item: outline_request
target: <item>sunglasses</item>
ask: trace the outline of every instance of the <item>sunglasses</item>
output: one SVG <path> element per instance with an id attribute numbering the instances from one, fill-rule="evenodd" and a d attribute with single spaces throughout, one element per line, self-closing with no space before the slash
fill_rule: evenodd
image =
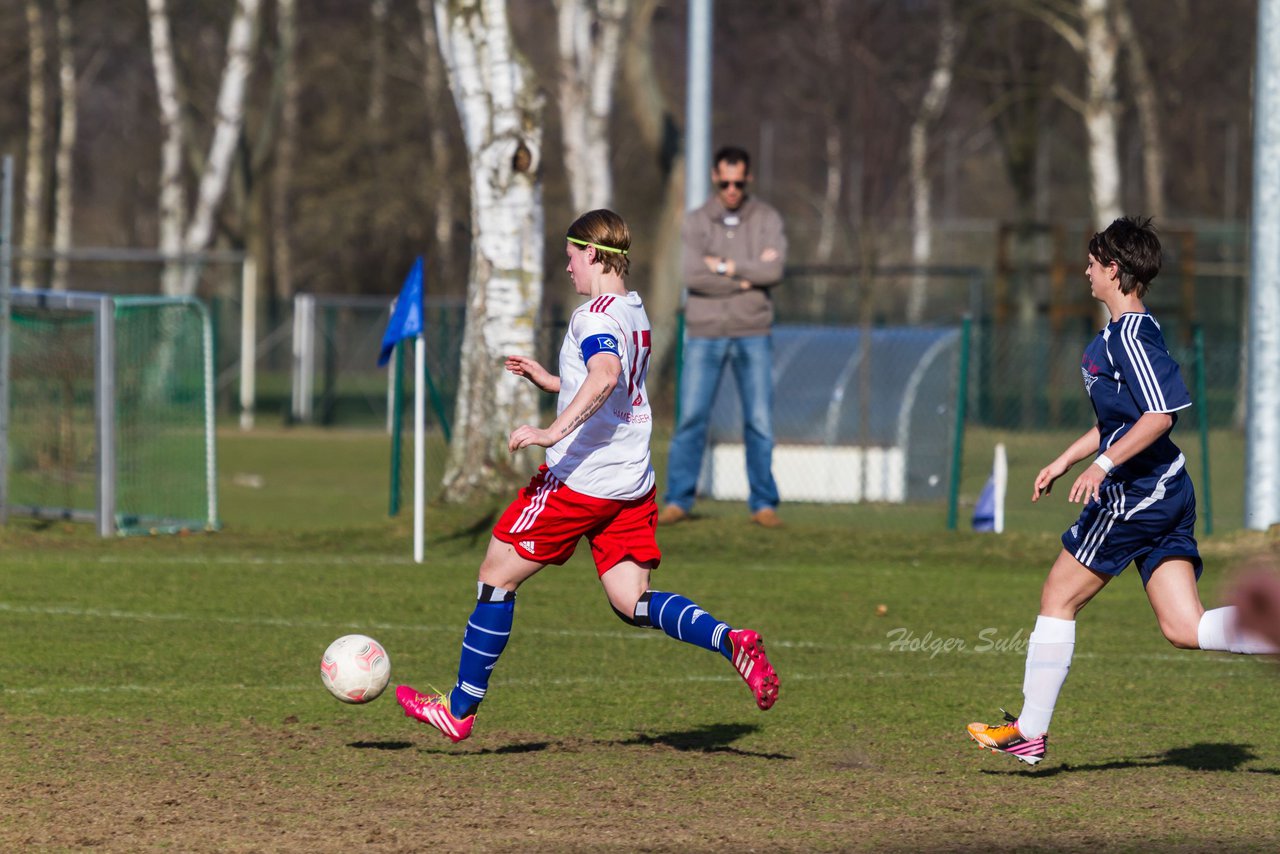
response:
<path id="1" fill-rule="evenodd" d="M 747 183 L 745 180 L 737 181 L 720 180 L 716 182 L 719 189 L 724 190 L 728 189 L 731 186 L 737 189 L 744 189 Z"/>

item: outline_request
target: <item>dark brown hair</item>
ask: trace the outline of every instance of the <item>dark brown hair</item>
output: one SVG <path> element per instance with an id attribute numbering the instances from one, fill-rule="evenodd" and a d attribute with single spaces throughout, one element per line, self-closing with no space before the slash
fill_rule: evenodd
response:
<path id="1" fill-rule="evenodd" d="M 745 173 L 750 175 L 750 156 L 748 152 L 741 148 L 733 146 L 727 146 L 718 150 L 715 155 L 713 163 L 713 167 L 718 169 L 719 165 L 723 162 L 731 165 L 736 165 L 742 163 L 745 167 Z"/>
<path id="2" fill-rule="evenodd" d="M 1136 291 L 1139 299 L 1144 298 L 1152 281 L 1159 273 L 1162 262 L 1161 245 L 1151 218 L 1123 217 L 1114 221 L 1103 231 L 1094 234 L 1089 243 L 1089 253 L 1105 266 L 1116 262 L 1120 275 L 1120 292 L 1127 295 Z"/>

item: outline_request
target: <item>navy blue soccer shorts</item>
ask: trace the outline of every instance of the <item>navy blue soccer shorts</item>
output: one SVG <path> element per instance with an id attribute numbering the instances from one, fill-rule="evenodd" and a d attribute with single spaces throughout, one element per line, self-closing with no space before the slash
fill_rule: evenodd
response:
<path id="1" fill-rule="evenodd" d="M 1163 561 L 1174 557 L 1191 561 L 1198 581 L 1203 567 L 1194 533 L 1196 510 L 1194 487 L 1189 477 L 1178 477 L 1153 493 L 1125 495 L 1125 484 L 1103 482 L 1099 501 L 1088 502 L 1077 521 L 1062 537 L 1063 547 L 1082 564 L 1090 569 L 1113 576 L 1118 575 L 1132 562 L 1136 562 L 1145 588 L 1155 568 Z"/>

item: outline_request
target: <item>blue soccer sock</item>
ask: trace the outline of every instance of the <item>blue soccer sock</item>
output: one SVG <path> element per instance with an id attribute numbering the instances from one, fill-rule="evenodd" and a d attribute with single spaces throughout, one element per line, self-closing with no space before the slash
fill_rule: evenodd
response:
<path id="1" fill-rule="evenodd" d="M 478 582 L 478 594 L 476 606 L 467 624 L 461 648 L 457 682 L 449 695 L 449 707 L 455 717 L 462 718 L 472 714 L 486 693 L 491 672 L 507 643 L 513 624 L 515 593 Z"/>
<path id="2" fill-rule="evenodd" d="M 672 638 L 716 652 L 731 660 L 732 650 L 728 640 L 729 626 L 706 612 L 689 599 L 678 594 L 655 591 L 647 591 L 637 604 L 635 616 L 637 624 L 660 629 Z"/>

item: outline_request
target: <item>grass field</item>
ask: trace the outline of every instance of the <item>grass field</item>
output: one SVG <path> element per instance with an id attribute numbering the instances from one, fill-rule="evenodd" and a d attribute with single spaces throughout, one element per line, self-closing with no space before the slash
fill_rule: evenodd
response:
<path id="1" fill-rule="evenodd" d="M 1055 721 L 1048 759 L 1034 770 L 973 747 L 963 725 L 1019 706 L 1024 647 L 1044 573 L 1073 514 L 1060 491 L 1033 509 L 1027 484 L 1058 440 L 972 435 L 962 496 L 972 504 L 996 438 L 1012 443 L 1009 532 L 1001 536 L 946 531 L 944 507 L 785 507 L 785 531 L 756 530 L 738 505 L 705 504 L 695 521 L 659 533 L 665 556 L 654 587 L 682 592 L 730 623 L 755 627 L 765 635 L 783 683 L 778 706 L 764 714 L 720 657 L 620 623 L 606 605 L 587 555 L 546 571 L 520 591 L 515 631 L 471 740 L 455 746 L 402 715 L 389 694 L 362 708 L 340 705 L 320 687 L 318 657 L 334 636 L 354 631 L 372 634 L 390 650 L 394 681 L 450 686 L 478 563 L 497 505 L 430 508 L 427 564 L 411 563 L 409 519 L 386 520 L 386 439 L 373 434 L 297 431 L 220 436 L 223 533 L 98 541 L 86 525 L 12 523 L 0 533 L 0 616 L 6 651 L 0 689 L 0 848 L 215 851 L 626 850 L 1275 850 L 1280 841 L 1280 732 L 1272 722 L 1280 697 L 1280 671 L 1266 661 L 1172 649 L 1160 636 L 1134 572 L 1116 581 L 1082 614 L 1076 658 Z M 1236 562 L 1277 542 L 1240 531 L 1240 441 L 1223 434 L 1214 439 L 1216 534 L 1204 539 L 1206 604 L 1217 604 Z"/>

